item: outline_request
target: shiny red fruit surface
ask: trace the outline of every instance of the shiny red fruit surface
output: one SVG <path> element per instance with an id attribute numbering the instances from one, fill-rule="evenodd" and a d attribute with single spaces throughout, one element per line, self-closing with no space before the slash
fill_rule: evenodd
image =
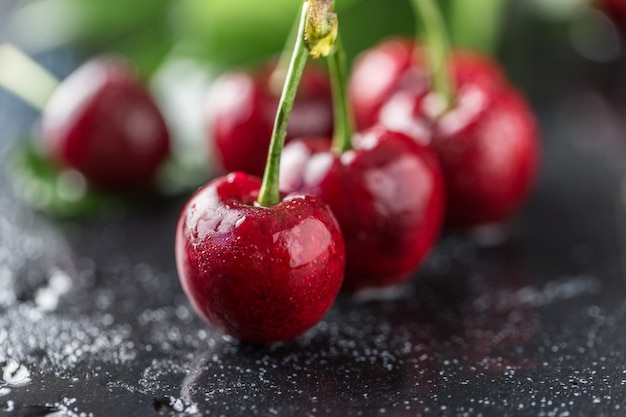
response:
<path id="1" fill-rule="evenodd" d="M 240 71 L 226 73 L 214 82 L 209 92 L 205 110 L 208 136 L 224 172 L 241 171 L 259 176 L 263 174 L 273 126 L 279 99 L 280 91 L 274 92 L 270 86 L 271 72 L 268 66 L 255 73 Z M 288 124 L 287 141 L 294 137 L 305 136 L 327 136 L 332 134 L 333 124 L 332 103 L 330 85 L 326 74 L 309 65 L 304 71 Z"/>
<path id="2" fill-rule="evenodd" d="M 376 121 L 390 129 L 403 132 L 421 143 L 429 143 L 439 157 L 446 184 L 447 203 L 446 224 L 454 228 L 466 228 L 505 221 L 515 213 L 530 193 L 536 174 L 539 156 L 538 132 L 533 113 L 523 97 L 510 86 L 496 62 L 481 55 L 465 51 L 452 51 L 450 60 L 455 92 L 455 99 L 451 109 L 445 112 L 437 95 L 429 92 L 425 77 L 423 52 L 410 41 L 396 39 L 385 42 L 364 54 L 356 66 L 352 77 L 351 94 L 356 108 L 362 110 L 362 123 L 371 124 L 371 115 L 376 113 Z M 359 97 L 370 94 L 363 91 L 368 79 L 375 76 L 376 62 L 396 62 L 397 69 L 390 73 L 400 74 L 390 78 L 383 89 L 359 104 Z"/>
<path id="3" fill-rule="evenodd" d="M 82 173 L 90 183 L 102 188 L 120 190 L 149 186 L 158 169 L 169 154 L 170 138 L 164 119 L 149 94 L 136 77 L 130 64 L 118 58 L 100 58 L 88 62 L 79 68 L 61 83 L 50 99 L 42 115 L 41 128 L 41 139 L 44 152 L 61 166 L 75 169 Z"/>
<path id="4" fill-rule="evenodd" d="M 343 289 L 351 293 L 363 289 L 389 286 L 407 280 L 424 259 L 438 237 L 444 208 L 444 190 L 443 181 L 436 158 L 428 148 L 418 144 L 406 135 L 378 127 L 354 136 L 354 148 L 338 156 L 329 150 L 330 140 L 294 141 L 284 148 L 281 167 L 281 189 L 315 194 L 328 204 L 338 220 L 346 243 L 346 273 Z"/>
<path id="5" fill-rule="evenodd" d="M 438 154 L 446 182 L 448 205 L 446 220 L 449 226 L 463 228 L 504 221 L 512 216 L 527 198 L 533 186 L 539 162 L 539 147 L 538 130 L 533 113 L 521 94 L 511 89 L 504 89 L 495 95 L 475 85 L 460 89 L 456 107 L 441 117 L 435 125 L 432 145 Z"/>
<path id="6" fill-rule="evenodd" d="M 267 343 L 290 339 L 302 333 L 317 323 L 332 305 L 341 286 L 345 263 L 344 241 L 336 221 L 328 207 L 312 196 L 295 195 L 287 196 L 278 204 L 271 207 L 261 207 L 255 204 L 261 184 L 259 179 L 243 173 L 234 173 L 210 182 L 195 193 L 182 210 L 176 231 L 175 250 L 178 272 L 183 288 L 199 315 L 214 328 L 243 341 L 254 343 Z"/>
<path id="7" fill-rule="evenodd" d="M 622 26 L 626 23 L 626 1 L 622 0 L 596 0 L 598 7 L 602 9 L 618 23 Z"/>
<path id="8" fill-rule="evenodd" d="M 425 64 L 424 50 L 412 40 L 407 38 L 392 38 L 379 44 L 360 55 L 356 61 L 349 82 L 349 93 L 358 129 L 364 129 L 378 123 L 378 115 L 382 106 L 398 91 L 409 91 L 416 94 L 427 94 L 429 87 L 428 73 Z M 497 63 L 489 57 L 473 51 L 453 50 L 450 56 L 450 70 L 457 85 L 473 83 L 496 89 L 506 84 L 505 76 Z"/>
<path id="9" fill-rule="evenodd" d="M 446 184 L 447 204 L 446 222 L 449 227 L 461 229 L 502 222 L 511 217 L 525 201 L 531 191 L 539 164 L 539 138 L 537 125 L 532 111 L 521 94 L 509 87 L 493 89 L 484 84 L 468 82 L 457 86 L 457 95 L 454 107 L 443 115 L 432 109 L 432 95 L 403 91 L 396 92 L 380 110 L 380 123 L 391 129 L 401 131 L 417 140 L 429 142 L 439 158 Z"/>

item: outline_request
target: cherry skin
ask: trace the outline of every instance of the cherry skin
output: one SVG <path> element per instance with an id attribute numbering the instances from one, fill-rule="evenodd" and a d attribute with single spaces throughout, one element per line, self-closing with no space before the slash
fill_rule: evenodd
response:
<path id="1" fill-rule="evenodd" d="M 77 69 L 55 90 L 43 112 L 41 123 L 41 142 L 44 152 L 55 162 L 64 167 L 72 168 L 82 173 L 89 182 L 98 187 L 114 190 L 124 190 L 150 186 L 160 166 L 170 153 L 170 138 L 164 119 L 147 91 L 134 74 L 132 66 L 124 60 L 109 57 L 93 59 Z"/>
<path id="2" fill-rule="evenodd" d="M 243 341 L 253 343 L 268 343 L 290 339 L 302 333 L 317 323 L 332 305 L 341 286 L 345 263 L 344 241 L 336 221 L 328 207 L 313 196 L 295 194 L 284 197 L 279 204 L 269 207 L 255 205 L 261 185 L 260 179 L 241 173 L 233 173 L 210 182 L 195 193 L 182 210 L 176 231 L 175 250 L 177 267 L 182 286 L 199 315 L 214 328 Z"/>
<path id="3" fill-rule="evenodd" d="M 348 85 L 350 99 L 354 113 L 357 129 L 365 129 L 378 123 L 378 115 L 382 106 L 398 91 L 410 91 L 416 94 L 427 93 L 429 86 L 428 75 L 424 59 L 424 55 L 414 41 L 408 38 L 391 38 L 366 51 L 357 58 Z M 453 50 L 450 57 L 450 70 L 457 84 L 475 83 L 496 89 L 500 86 L 506 84 L 505 76 L 497 63 L 488 57 L 473 51 L 459 50 Z"/>
<path id="4" fill-rule="evenodd" d="M 612 17 L 614 21 L 623 26 L 626 22 L 626 3 L 622 0 L 597 0 L 596 2 L 599 8 L 605 11 L 608 15 Z"/>
<path id="5" fill-rule="evenodd" d="M 283 151 L 280 176 L 281 189 L 316 194 L 330 206 L 340 225 L 346 244 L 346 272 L 343 289 L 349 292 L 355 292 L 363 289 L 389 286 L 407 280 L 424 259 L 437 239 L 443 215 L 444 199 L 443 179 L 435 156 L 427 147 L 420 145 L 404 134 L 390 131 L 381 127 L 376 127 L 354 136 L 354 148 L 345 152 L 340 156 L 330 150 L 330 140 L 297 140 L 287 145 Z"/>
<path id="6" fill-rule="evenodd" d="M 364 54 L 356 65 L 351 80 L 351 94 L 355 107 L 361 111 L 361 124 L 377 122 L 393 130 L 399 130 L 419 141 L 430 144 L 439 158 L 445 179 L 447 199 L 446 225 L 461 229 L 502 222 L 511 217 L 526 199 L 533 185 L 539 158 L 538 134 L 533 114 L 523 97 L 510 86 L 496 62 L 486 57 L 467 51 L 452 51 L 450 63 L 456 95 L 452 108 L 442 115 L 441 102 L 429 90 L 422 51 L 411 40 L 395 39 L 383 43 Z M 393 74 L 379 90 L 362 88 L 376 74 L 377 62 L 395 63 L 396 68 Z M 370 100 L 356 101 L 370 93 Z"/>
<path id="7" fill-rule="evenodd" d="M 532 112 L 521 94 L 511 89 L 505 89 L 492 96 L 475 85 L 471 88 L 460 90 L 457 106 L 438 120 L 435 125 L 432 145 L 439 157 L 446 182 L 448 205 L 446 221 L 449 226 L 455 228 L 468 228 L 486 224 L 501 223 L 511 217 L 528 197 L 535 180 L 539 157 L 539 146 L 537 126 Z"/>
<path id="8" fill-rule="evenodd" d="M 511 217 L 527 198 L 533 186 L 539 159 L 539 144 L 537 127 L 532 111 L 521 94 L 509 87 L 495 89 L 483 83 L 474 83 L 468 81 L 457 86 L 456 105 L 442 116 L 432 109 L 433 95 L 409 91 L 398 91 L 380 109 L 379 122 L 391 129 L 399 130 L 420 141 L 429 136 L 430 143 L 439 158 L 445 179 L 447 199 L 446 223 L 450 228 L 465 229 L 487 224 L 501 223 Z"/>
<path id="9" fill-rule="evenodd" d="M 267 65 L 256 72 L 233 71 L 222 75 L 212 86 L 209 92 L 205 108 L 208 136 L 224 171 L 241 171 L 259 176 L 263 175 L 273 125 L 280 95 L 271 91 L 271 66 Z M 324 73 L 312 66 L 307 66 L 302 77 L 288 124 L 286 141 L 298 136 L 327 136 L 332 133 L 333 127 L 332 101 L 329 81 Z"/>

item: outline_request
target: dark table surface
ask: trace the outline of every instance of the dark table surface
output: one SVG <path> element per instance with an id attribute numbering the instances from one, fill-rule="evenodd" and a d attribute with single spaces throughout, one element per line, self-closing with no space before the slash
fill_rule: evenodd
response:
<path id="1" fill-rule="evenodd" d="M 321 323 L 296 341 L 264 347 L 241 345 L 221 338 L 197 318 L 179 286 L 173 255 L 174 228 L 184 197 L 112 217 L 59 221 L 19 205 L 9 185 L 10 170 L 4 169 L 0 185 L 0 415 L 33 416 L 193 416 L 197 415 L 362 416 L 617 416 L 626 414 L 626 288 L 623 269 L 626 214 L 622 181 L 625 132 L 618 115 L 619 101 L 608 99 L 601 76 L 597 84 L 575 81 L 555 93 L 535 89 L 532 98 L 539 112 L 543 139 L 543 166 L 536 191 L 528 205 L 509 227 L 508 238 L 499 244 L 487 244 L 486 240 L 446 234 L 425 266 L 411 282 L 377 300 L 341 297 Z M 7 162 L 10 148 L 31 128 L 37 114 L 6 94 L 0 94 L 0 160 Z M 609 70 L 621 76 L 621 63 Z"/>

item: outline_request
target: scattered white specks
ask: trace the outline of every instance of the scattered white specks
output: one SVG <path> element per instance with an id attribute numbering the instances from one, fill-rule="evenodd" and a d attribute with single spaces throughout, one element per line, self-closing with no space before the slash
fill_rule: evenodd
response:
<path id="1" fill-rule="evenodd" d="M 27 367 L 13 360 L 9 360 L 6 364 L 2 369 L 3 372 L 2 381 L 0 381 L 0 386 L 4 385 L 10 387 L 20 387 L 29 384 L 31 381 L 31 377 L 30 372 Z"/>

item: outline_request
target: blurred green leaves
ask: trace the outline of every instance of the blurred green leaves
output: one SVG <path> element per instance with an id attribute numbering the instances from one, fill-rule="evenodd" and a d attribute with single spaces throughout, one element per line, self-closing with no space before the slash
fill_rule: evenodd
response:
<path id="1" fill-rule="evenodd" d="M 119 210 L 123 202 L 119 197 L 99 192 L 89 187 L 82 176 L 74 171 L 62 170 L 51 163 L 36 149 L 33 141 L 25 140 L 24 145 L 14 150 L 9 161 L 12 165 L 11 180 L 17 196 L 28 206 L 58 218 L 70 218 L 82 216 L 92 216 L 96 214 Z"/>
<path id="2" fill-rule="evenodd" d="M 78 171 L 62 168 L 50 161 L 39 149 L 35 140 L 25 139 L 12 152 L 9 159 L 10 169 L 10 180 L 16 196 L 27 206 L 57 218 L 93 217 L 97 215 L 108 216 L 147 206 L 159 199 L 188 194 L 206 181 L 206 172 L 180 159 L 170 158 L 161 168 L 152 189 L 144 190 L 130 190 L 126 193 L 118 193 L 99 189 L 90 185 Z"/>
<path id="3" fill-rule="evenodd" d="M 12 40 L 18 45 L 31 51 L 44 50 L 67 44 L 80 46 L 90 52 L 96 52 L 104 50 L 119 52 L 132 58 L 143 71 L 149 72 L 157 66 L 170 50 L 174 41 L 168 22 L 173 2 L 172 0 L 153 0 L 136 2 L 124 0 L 28 0 L 9 19 L 8 33 Z"/>
<path id="4" fill-rule="evenodd" d="M 151 73 L 171 51 L 209 62 L 215 67 L 228 67 L 248 64 L 265 58 L 281 50 L 297 13 L 300 1 L 294 0 L 162 0 L 137 1 L 116 0 L 27 0 L 10 19 L 9 32 L 16 43 L 30 50 L 45 49 L 67 43 L 80 46 L 88 52 L 115 51 L 132 58 L 145 73 Z M 359 52 L 385 37 L 399 34 L 410 35 L 416 32 L 408 0 L 336 0 L 336 7 L 340 21 L 340 27 L 349 59 L 353 59 Z M 439 0 L 452 25 L 451 34 L 456 42 L 488 50 L 494 47 L 500 14 L 507 0 Z"/>
<path id="5" fill-rule="evenodd" d="M 222 0 L 180 0 L 176 5 L 173 21 L 173 31 L 182 48 L 187 52 L 204 59 L 226 66 L 242 64 L 261 59 L 281 49 L 297 14 L 299 2 L 291 0 L 268 0 L 261 2 L 241 0 L 236 1 Z"/>
<path id="6" fill-rule="evenodd" d="M 136 2 L 120 0 L 31 0 L 24 3 L 22 7 L 18 9 L 11 20 L 11 31 L 15 32 L 22 37 L 36 42 L 38 37 L 40 42 L 56 43 L 77 41 L 98 44 L 105 44 L 122 37 L 132 35 L 155 26 L 164 25 L 172 5 L 172 0 L 155 0 Z"/>
<path id="7" fill-rule="evenodd" d="M 506 0 L 481 0 L 477 1 L 459 0 L 445 0 L 445 8 L 451 40 L 453 44 L 470 48 L 484 51 L 488 53 L 493 53 L 498 46 L 501 31 L 503 24 L 503 17 L 506 5 Z"/>

